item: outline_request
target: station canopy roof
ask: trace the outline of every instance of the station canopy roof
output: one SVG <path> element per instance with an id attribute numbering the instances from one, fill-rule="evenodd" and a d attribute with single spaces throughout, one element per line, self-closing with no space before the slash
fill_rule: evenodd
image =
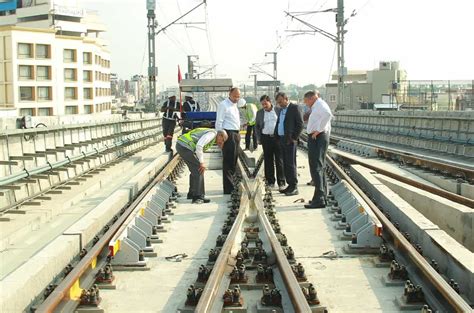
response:
<path id="1" fill-rule="evenodd" d="M 230 90 L 233 86 L 232 79 L 183 79 L 180 83 L 180 90 L 183 92 L 226 92 Z"/>

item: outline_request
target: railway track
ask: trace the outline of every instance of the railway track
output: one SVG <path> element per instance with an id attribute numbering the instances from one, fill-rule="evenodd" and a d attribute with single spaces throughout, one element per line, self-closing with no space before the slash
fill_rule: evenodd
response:
<path id="1" fill-rule="evenodd" d="M 227 219 L 222 228 L 222 233 L 216 237 L 216 247 L 210 251 L 208 259 L 195 273 L 196 281 L 181 292 L 186 295 L 186 300 L 179 309 L 180 312 L 325 312 L 329 310 L 323 301 L 319 301 L 318 290 L 326 286 L 307 280 L 304 267 L 298 262 L 298 253 L 291 248 L 291 239 L 285 236 L 279 222 L 272 192 L 265 188 L 260 170 L 262 159 L 255 164 L 242 155 L 239 164 L 240 174 L 233 178 L 239 189 L 232 194 L 228 203 Z M 357 200 L 357 216 L 364 216 L 366 230 L 355 230 L 355 223 L 344 223 L 347 243 L 345 247 L 353 252 L 378 255 L 376 264 L 387 268 L 387 278 L 391 284 L 404 287 L 404 294 L 400 294 L 400 309 L 422 309 L 426 312 L 471 312 L 472 308 L 466 299 L 463 288 L 448 278 L 447 269 L 440 269 L 410 236 L 403 229 L 404 225 L 398 225 L 389 214 L 358 186 L 348 174 L 348 170 L 329 157 L 326 170 L 331 188 L 330 198 L 332 206 L 328 207 L 337 217 L 344 209 L 344 203 L 348 198 Z M 165 181 L 173 182 L 183 166 L 176 155 L 129 206 L 113 219 L 92 247 L 85 251 L 78 262 L 67 273 L 64 278 L 45 290 L 46 297 L 34 308 L 35 312 L 71 311 L 79 306 L 97 306 L 101 303 L 99 293 L 95 285 L 111 267 L 111 241 L 127 219 L 135 212 L 146 194 Z M 171 204 L 176 195 L 173 189 L 163 203 L 160 220 L 172 211 Z M 138 257 L 139 262 L 143 261 L 144 252 L 140 250 Z M 344 222 L 350 213 L 345 212 L 342 216 Z M 106 278 L 113 279 L 110 271 Z"/>

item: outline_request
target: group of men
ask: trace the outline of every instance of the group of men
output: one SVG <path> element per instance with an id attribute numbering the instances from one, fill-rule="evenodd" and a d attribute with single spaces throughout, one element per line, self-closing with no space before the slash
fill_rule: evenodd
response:
<path id="1" fill-rule="evenodd" d="M 270 97 L 266 95 L 261 96 L 260 101 L 262 108 L 258 110 L 248 104 L 243 106 L 247 123 L 246 149 L 250 147 L 250 133 L 254 133 L 254 149 L 257 143 L 262 145 L 264 158 L 265 178 L 266 184 L 271 188 L 278 188 L 280 193 L 290 196 L 298 195 L 297 154 L 297 147 L 300 135 L 304 127 L 302 114 L 298 105 L 290 102 L 287 95 L 280 91 L 275 97 L 278 106 L 273 104 Z M 179 137 L 176 146 L 177 151 L 189 167 L 191 173 L 188 199 L 192 199 L 193 203 L 206 203 L 210 201 L 204 197 L 204 176 L 205 166 L 203 160 L 203 152 L 210 146 L 215 143 L 222 149 L 223 159 L 223 194 L 230 194 L 236 186 L 233 185 L 233 178 L 236 168 L 240 143 L 240 132 L 241 124 L 239 106 L 240 90 L 234 87 L 229 91 L 229 96 L 218 105 L 215 125 L 215 129 L 207 128 L 197 128 Z M 306 204 L 304 208 L 325 208 L 327 189 L 324 172 L 325 158 L 329 143 L 329 137 L 331 129 L 330 123 L 333 116 L 329 107 L 325 101 L 320 98 L 319 91 L 308 91 L 304 96 L 304 102 L 309 109 L 307 119 L 308 147 L 309 151 L 308 157 L 311 176 L 315 189 L 312 199 Z"/>
<path id="2" fill-rule="evenodd" d="M 181 109 L 180 102 L 176 100 L 176 95 L 171 94 L 166 101 L 162 104 L 161 112 L 163 113 L 162 122 L 163 135 L 165 140 L 165 146 L 166 152 L 172 152 L 172 140 L 174 132 L 177 122 L 181 120 L 181 112 L 196 112 L 200 111 L 200 106 L 198 102 L 193 99 L 193 95 L 190 93 L 185 93 L 185 100 Z"/>

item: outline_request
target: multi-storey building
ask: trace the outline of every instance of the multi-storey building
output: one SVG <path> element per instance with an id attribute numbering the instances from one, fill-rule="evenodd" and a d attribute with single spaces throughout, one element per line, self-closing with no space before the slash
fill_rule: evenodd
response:
<path id="1" fill-rule="evenodd" d="M 98 34 L 106 30 L 93 11 L 89 12 L 72 5 L 77 1 L 62 1 L 40 0 L 32 1 L 21 1 L 21 6 L 13 10 L 3 11 L 4 16 L 0 16 L 0 110 L 7 111 L 15 110 L 17 115 L 52 115 L 97 113 L 110 110 L 112 101 L 110 79 L 110 55 L 105 43 Z M 59 5 L 68 2 L 67 6 Z"/>

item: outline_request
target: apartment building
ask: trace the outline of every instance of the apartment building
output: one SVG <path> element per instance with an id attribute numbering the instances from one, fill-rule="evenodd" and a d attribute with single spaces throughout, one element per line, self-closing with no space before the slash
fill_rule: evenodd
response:
<path id="1" fill-rule="evenodd" d="M 23 7 L 8 11 L 4 16 L 0 16 L 0 111 L 14 111 L 17 116 L 29 115 L 36 116 L 74 114 L 88 114 L 110 111 L 112 100 L 110 80 L 110 53 L 107 49 L 106 42 L 97 35 L 105 30 L 93 13 L 89 14 L 84 10 L 76 7 L 57 5 L 58 1 L 53 5 L 51 1 L 42 0 L 39 4 L 31 1 L 32 7 Z"/>

